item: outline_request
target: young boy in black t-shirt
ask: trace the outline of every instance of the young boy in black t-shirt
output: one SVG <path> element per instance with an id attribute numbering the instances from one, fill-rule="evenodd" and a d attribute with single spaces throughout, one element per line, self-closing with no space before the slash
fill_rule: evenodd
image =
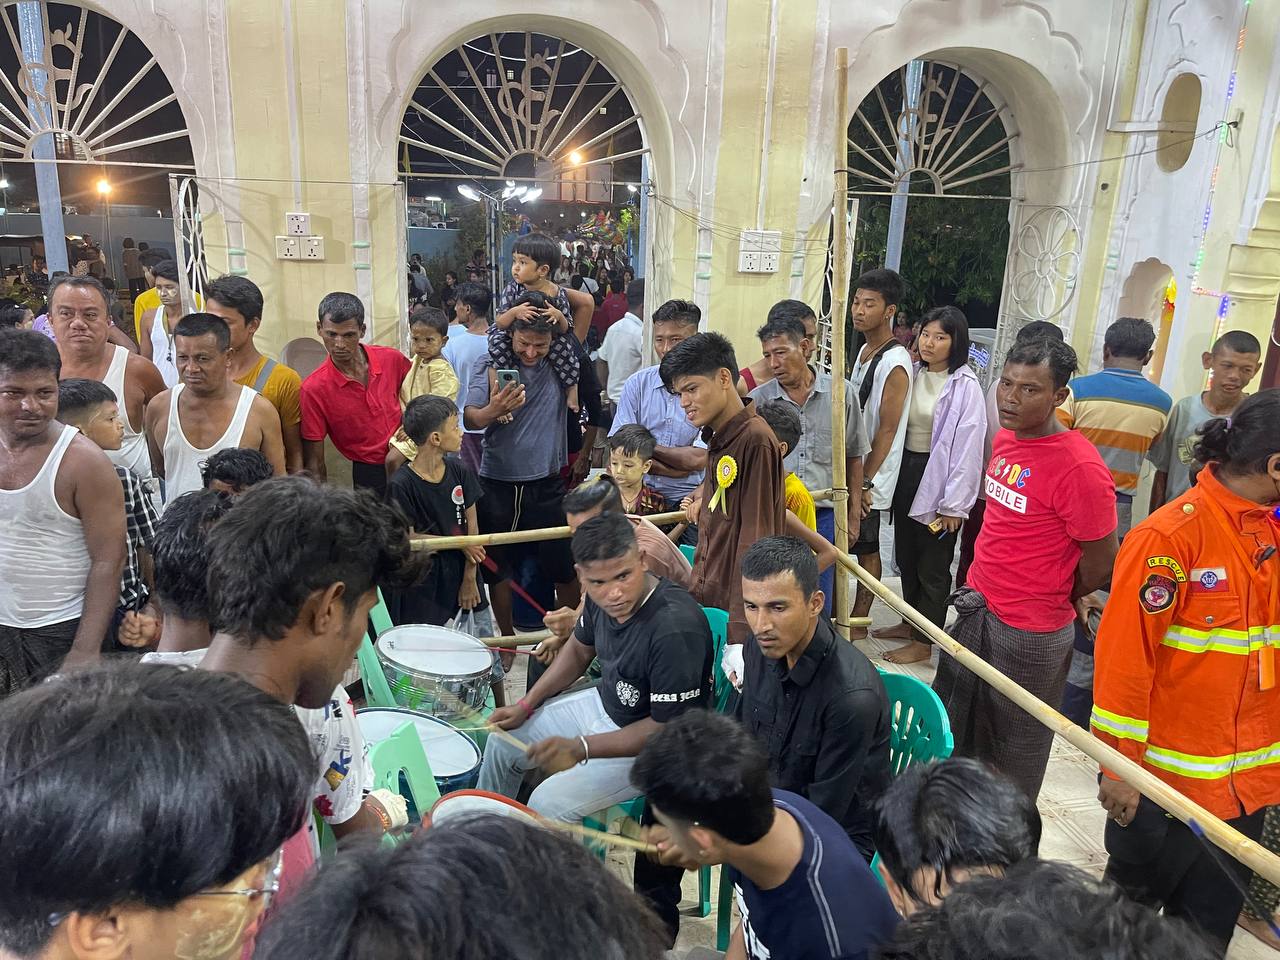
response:
<path id="1" fill-rule="evenodd" d="M 416 458 L 398 468 L 389 481 L 389 496 L 408 516 L 413 537 L 436 537 L 478 533 L 475 503 L 483 494 L 477 478 L 454 455 L 461 449 L 462 435 L 457 408 L 453 398 L 425 395 L 410 400 L 403 415 L 403 429 L 417 447 Z M 432 566 L 425 580 L 415 587 L 395 592 L 390 611 L 396 623 L 444 624 L 461 611 L 483 612 L 484 625 L 476 624 L 487 635 L 492 635 L 492 625 L 477 573 L 477 566 L 485 557 L 484 548 L 478 546 L 434 552 Z"/>

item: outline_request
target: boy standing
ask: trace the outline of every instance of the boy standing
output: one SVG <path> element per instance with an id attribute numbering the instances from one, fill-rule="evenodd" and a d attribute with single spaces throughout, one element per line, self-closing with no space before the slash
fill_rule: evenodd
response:
<path id="1" fill-rule="evenodd" d="M 564 389 L 568 406 L 575 411 L 579 410 L 578 385 L 580 366 L 578 354 L 564 336 L 573 335 L 572 308 L 565 290 L 550 280 L 550 274 L 559 263 L 560 251 L 558 243 L 542 233 L 532 233 L 517 239 L 513 249 L 512 279 L 499 295 L 495 323 L 489 332 L 489 350 L 496 369 L 512 369 L 516 367 L 510 327 L 517 320 L 548 320 L 554 333 L 548 356 L 558 380 Z M 521 298 L 534 291 L 545 298 L 545 307 Z"/>
<path id="2" fill-rule="evenodd" d="M 756 412 L 765 420 L 779 442 L 784 461 L 789 452 L 796 448 L 803 430 L 799 412 L 793 405 L 779 399 L 761 403 Z M 816 509 L 815 502 L 810 492 L 794 471 L 788 471 L 784 479 L 784 486 L 787 509 L 811 530 L 817 531 Z"/>
<path id="3" fill-rule="evenodd" d="M 684 504 L 688 518 L 700 530 L 693 567 L 693 595 L 701 605 L 725 609 L 729 615 L 728 638 L 731 643 L 746 642 L 750 633 L 743 612 L 740 567 L 741 554 L 757 539 L 787 533 L 787 525 L 781 448 L 767 425 L 758 415 L 751 400 L 743 400 L 736 388 L 738 366 L 731 343 L 720 334 L 708 332 L 696 334 L 673 347 L 662 360 L 659 373 L 666 388 L 679 397 L 681 407 L 691 424 L 699 428 L 708 448 L 708 468 L 703 483 Z"/>
<path id="4" fill-rule="evenodd" d="M 623 500 L 624 512 L 634 515 L 645 516 L 666 512 L 666 502 L 662 495 L 644 482 L 652 466 L 657 441 L 648 429 L 639 424 L 629 424 L 621 428 L 608 438 L 610 450 L 609 473 L 614 479 Z"/>
<path id="5" fill-rule="evenodd" d="M 1190 466 L 1196 462 L 1193 453 L 1197 431 L 1211 418 L 1230 417 L 1246 395 L 1244 391 L 1260 368 L 1261 346 L 1254 336 L 1244 331 L 1234 330 L 1225 333 L 1216 340 L 1211 351 L 1202 355 L 1203 368 L 1211 373 L 1208 389 L 1179 400 L 1171 409 L 1164 430 L 1150 447 L 1147 458 L 1156 468 L 1151 491 L 1150 512 L 1154 513 L 1159 507 L 1185 493 L 1191 487 Z"/>
<path id="6" fill-rule="evenodd" d="M 150 566 L 149 559 L 158 519 L 153 503 L 142 480 L 127 467 L 113 465 L 123 489 L 126 525 L 125 565 L 122 571 L 119 605 L 108 629 L 106 648 L 119 641 L 123 646 L 137 646 L 123 641 L 119 633 L 121 622 L 132 614 L 134 619 L 150 597 L 149 577 L 144 573 Z M 72 378 L 60 381 L 57 419 L 62 423 L 73 426 L 104 451 L 119 451 L 124 437 L 124 426 L 115 392 L 101 382 L 83 378 Z"/>
<path id="7" fill-rule="evenodd" d="M 457 409 L 451 397 L 421 396 L 411 401 L 405 410 L 403 430 L 415 447 L 415 459 L 401 466 L 389 480 L 389 496 L 408 516 L 413 536 L 426 538 L 464 534 L 473 535 L 479 532 L 475 504 L 483 494 L 478 480 L 455 456 L 461 448 L 462 436 Z M 478 584 L 477 565 L 485 559 L 484 548 L 477 546 L 456 550 L 432 552 L 432 565 L 422 584 L 394 593 L 391 600 L 393 619 L 398 623 L 422 623 L 443 625 L 460 610 L 488 612 Z"/>
<path id="8" fill-rule="evenodd" d="M 417 307 L 410 316 L 410 331 L 413 354 L 410 368 L 401 386 L 399 397 L 402 413 L 411 401 L 420 396 L 430 395 L 451 398 L 456 397 L 460 389 L 459 380 L 451 364 L 441 354 L 448 339 L 448 323 L 443 311 L 433 307 Z M 401 426 L 390 440 L 387 461 L 389 476 L 406 461 L 412 461 L 418 450 Z"/>

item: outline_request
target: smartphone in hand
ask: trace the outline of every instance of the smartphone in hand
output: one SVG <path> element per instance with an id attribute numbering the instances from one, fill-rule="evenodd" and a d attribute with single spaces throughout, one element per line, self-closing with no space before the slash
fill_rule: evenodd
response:
<path id="1" fill-rule="evenodd" d="M 518 371 L 513 369 L 498 369 L 496 372 L 496 378 L 499 391 L 513 384 L 518 385 L 520 382 Z"/>

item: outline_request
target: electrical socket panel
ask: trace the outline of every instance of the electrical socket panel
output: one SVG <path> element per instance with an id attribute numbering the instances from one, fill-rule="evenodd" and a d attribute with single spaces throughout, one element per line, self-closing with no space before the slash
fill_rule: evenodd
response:
<path id="1" fill-rule="evenodd" d="M 298 237 L 290 236 L 276 236 L 275 240 L 276 246 L 276 258 L 282 260 L 301 260 L 301 245 Z"/>
<path id="2" fill-rule="evenodd" d="M 740 236 L 738 272 L 745 273 L 778 273 L 781 250 L 781 231 L 761 230 L 742 230 Z"/>
<path id="3" fill-rule="evenodd" d="M 324 238 L 320 236 L 306 236 L 301 238 L 301 259 L 305 261 L 321 261 L 325 260 Z"/>
<path id="4" fill-rule="evenodd" d="M 311 234 L 310 214 L 302 212 L 296 212 L 292 213 L 286 213 L 286 233 L 290 236 L 303 237 Z"/>

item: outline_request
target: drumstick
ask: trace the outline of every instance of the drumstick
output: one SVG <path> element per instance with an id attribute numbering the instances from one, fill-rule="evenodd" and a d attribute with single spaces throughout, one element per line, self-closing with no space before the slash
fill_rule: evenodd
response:
<path id="1" fill-rule="evenodd" d="M 658 849 L 657 845 L 621 835 L 598 830 L 577 824 L 551 820 L 539 817 L 539 824 L 567 833 L 589 838 L 610 845 L 634 850 L 646 853 L 656 853 Z"/>
<path id="2" fill-rule="evenodd" d="M 481 713 L 463 702 L 454 695 L 441 691 L 440 696 L 451 701 L 451 706 L 466 719 L 475 721 L 487 727 L 490 734 L 504 740 L 519 749 L 521 753 L 528 753 L 529 745 L 521 741 L 509 732 L 493 723 Z"/>
<path id="3" fill-rule="evenodd" d="M 532 598 L 512 577 L 504 578 L 513 591 L 534 609 L 539 615 L 546 616 L 547 611 Z M 495 574 L 499 572 L 496 564 L 490 556 L 486 556 L 482 562 L 486 569 Z"/>

